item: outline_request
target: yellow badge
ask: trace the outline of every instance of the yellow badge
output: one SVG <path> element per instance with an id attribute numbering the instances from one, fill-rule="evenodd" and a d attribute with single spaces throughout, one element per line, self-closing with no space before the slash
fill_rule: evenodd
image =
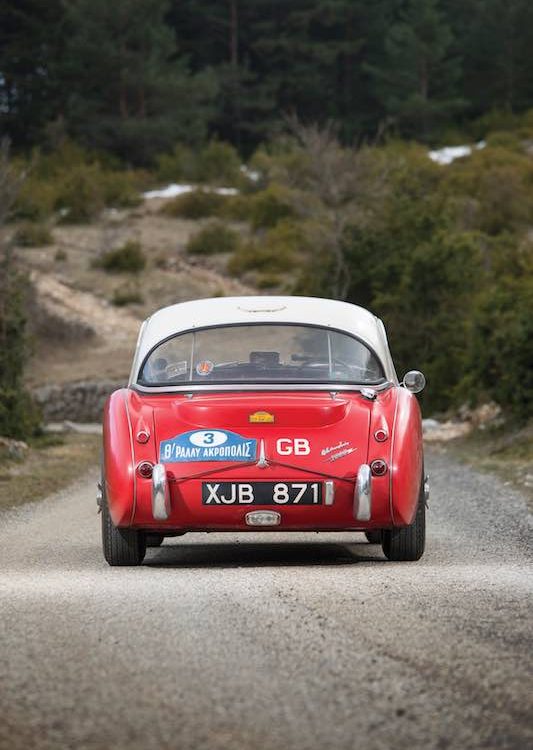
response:
<path id="1" fill-rule="evenodd" d="M 249 415 L 249 423 L 274 423 L 275 419 L 274 415 L 269 413 L 265 411 L 258 411 Z"/>

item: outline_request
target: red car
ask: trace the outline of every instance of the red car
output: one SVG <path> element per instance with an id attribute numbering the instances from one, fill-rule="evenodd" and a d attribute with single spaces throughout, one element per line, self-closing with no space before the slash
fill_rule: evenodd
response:
<path id="1" fill-rule="evenodd" d="M 425 387 L 424 375 L 410 370 L 400 384 L 394 368 L 382 322 L 367 310 L 347 303 L 316 298 L 263 296 L 207 299 L 177 304 L 158 311 L 142 324 L 128 386 L 114 392 L 105 405 L 103 444 L 103 473 L 98 502 L 102 511 L 103 554 L 110 565 L 140 565 L 147 547 L 160 544 L 164 537 L 199 531 L 364 531 L 370 543 L 380 543 L 388 560 L 418 560 L 424 552 L 427 485 L 424 469 L 420 408 L 413 394 Z"/>

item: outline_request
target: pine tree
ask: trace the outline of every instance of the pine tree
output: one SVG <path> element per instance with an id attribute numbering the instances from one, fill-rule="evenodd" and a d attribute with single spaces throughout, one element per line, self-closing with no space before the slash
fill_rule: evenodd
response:
<path id="1" fill-rule="evenodd" d="M 464 63 L 463 92 L 471 104 L 471 114 L 476 117 L 491 109 L 505 109 L 509 111 L 522 111 L 533 106 L 533 4 L 528 0 L 445 0 L 449 15 L 452 20 L 457 41 L 456 45 L 461 51 Z"/>
<path id="2" fill-rule="evenodd" d="M 67 104 L 67 115 L 70 128 L 74 135 L 90 145 L 110 149 L 124 158 L 139 163 L 148 163 L 155 153 L 168 149 L 177 140 L 195 144 L 205 138 L 212 99 L 215 92 L 214 84 L 208 72 L 192 75 L 184 58 L 179 56 L 172 30 L 165 24 L 166 0 L 75 0 L 68 6 L 67 23 L 70 33 L 62 75 L 70 93 Z"/>
<path id="3" fill-rule="evenodd" d="M 440 120 L 448 118 L 463 107 L 464 103 L 456 94 L 456 86 L 461 70 L 459 59 L 450 55 L 453 42 L 452 31 L 439 7 L 439 0 L 408 0 L 407 5 L 398 14 L 385 37 L 382 62 L 369 68 L 374 81 L 375 92 L 384 109 L 389 123 L 397 125 L 404 134 L 428 137 L 432 126 Z"/>
<path id="4" fill-rule="evenodd" d="M 56 76 L 56 64 L 62 55 L 64 38 L 62 21 L 64 14 L 62 0 L 0 0 L 0 117 L 1 129 L 14 145 L 29 146 L 42 139 L 44 125 L 61 111 L 62 92 Z"/>

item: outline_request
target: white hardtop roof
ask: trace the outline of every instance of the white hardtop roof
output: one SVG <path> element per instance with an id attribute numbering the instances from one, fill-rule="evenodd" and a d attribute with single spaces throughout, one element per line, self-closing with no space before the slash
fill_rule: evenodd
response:
<path id="1" fill-rule="evenodd" d="M 396 382 L 396 376 L 389 351 L 385 331 L 381 320 L 364 308 L 344 302 L 320 298 L 293 296 L 244 296 L 208 298 L 175 304 L 158 310 L 143 323 L 140 331 L 131 374 L 130 383 L 136 382 L 139 370 L 145 358 L 158 343 L 170 337 L 190 330 L 223 325 L 259 323 L 306 324 L 336 329 L 354 335 L 372 348 L 383 364 L 388 380 Z"/>

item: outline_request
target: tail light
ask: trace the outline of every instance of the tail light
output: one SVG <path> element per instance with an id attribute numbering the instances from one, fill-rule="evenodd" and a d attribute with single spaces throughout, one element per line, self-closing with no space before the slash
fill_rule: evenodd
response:
<path id="1" fill-rule="evenodd" d="M 153 464 L 148 461 L 144 461 L 139 463 L 137 467 L 137 471 L 140 476 L 146 479 L 150 479 L 152 476 L 153 468 Z"/>
<path id="2" fill-rule="evenodd" d="M 371 471 L 374 476 L 382 476 L 386 474 L 388 469 L 387 464 L 384 460 L 380 459 L 375 459 L 370 465 Z"/>

